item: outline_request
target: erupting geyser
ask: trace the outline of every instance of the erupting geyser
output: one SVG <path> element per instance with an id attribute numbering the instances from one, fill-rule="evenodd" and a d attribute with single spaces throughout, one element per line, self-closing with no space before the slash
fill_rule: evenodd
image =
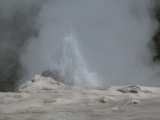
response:
<path id="1" fill-rule="evenodd" d="M 94 86 L 98 85 L 97 76 L 93 73 L 89 72 L 88 68 L 80 51 L 77 39 L 75 36 L 71 35 L 67 37 L 66 36 L 63 42 L 64 46 L 63 47 L 63 57 L 62 57 L 60 65 L 57 68 L 57 70 L 54 66 L 52 69 L 54 70 L 48 70 L 43 72 L 42 75 L 42 76 L 51 77 L 56 80 L 69 85 L 78 85 L 87 86 L 91 85 Z"/>

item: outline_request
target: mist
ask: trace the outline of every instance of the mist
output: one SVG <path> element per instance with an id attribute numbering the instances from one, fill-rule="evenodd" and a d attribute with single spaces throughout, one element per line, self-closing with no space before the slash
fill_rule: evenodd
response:
<path id="1" fill-rule="evenodd" d="M 17 62 L 20 63 L 21 70 L 23 73 L 21 79 L 24 81 L 30 79 L 36 74 L 40 74 L 47 70 L 56 70 L 60 71 L 61 80 L 66 83 L 77 85 L 90 85 L 94 86 L 103 85 L 124 85 L 135 84 L 151 86 L 160 86 L 159 65 L 154 63 L 153 62 L 153 50 L 149 47 L 158 25 L 157 21 L 152 17 L 152 10 L 154 6 L 154 0 L 103 0 L 60 0 L 49 0 L 45 1 L 27 0 L 4 0 L 6 1 L 1 0 L 0 5 L 2 5 L 0 15 L 1 33 L 0 48 L 1 58 L 4 58 L 7 50 L 15 52 L 14 56 L 18 56 Z M 18 19 L 17 25 L 11 21 L 14 17 L 18 10 L 22 13 L 16 16 L 24 16 L 23 19 Z M 9 56 L 2 62 L 0 64 L 8 66 L 8 62 L 4 62 L 9 58 L 14 58 Z M 15 29 L 10 29 L 10 26 L 15 26 Z M 20 47 L 16 46 L 20 43 Z M 7 27 L 8 31 L 5 30 Z M 24 37 L 17 37 L 22 36 Z"/>

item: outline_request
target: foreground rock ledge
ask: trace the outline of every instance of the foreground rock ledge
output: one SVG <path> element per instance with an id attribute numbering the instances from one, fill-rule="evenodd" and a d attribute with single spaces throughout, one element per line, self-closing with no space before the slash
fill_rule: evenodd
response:
<path id="1" fill-rule="evenodd" d="M 67 86 L 48 77 L 43 77 L 37 74 L 32 80 L 27 82 L 21 86 L 19 92 L 15 93 L 0 93 L 0 120 L 160 120 L 160 88 L 144 87 L 135 85 L 131 86 L 119 86 L 109 87 L 105 86 L 101 87 L 85 87 L 71 86 Z"/>

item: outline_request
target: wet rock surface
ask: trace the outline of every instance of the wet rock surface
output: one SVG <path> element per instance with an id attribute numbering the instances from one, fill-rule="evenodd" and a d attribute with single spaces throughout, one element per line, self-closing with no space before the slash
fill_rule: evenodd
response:
<path id="1" fill-rule="evenodd" d="M 43 77 L 37 74 L 32 80 L 28 81 L 24 84 L 21 87 L 17 93 L 0 93 L 0 120 L 160 120 L 160 88 L 144 87 L 135 85 L 133 86 L 117 86 L 109 87 L 105 86 L 99 87 L 87 87 L 71 86 L 67 86 L 62 83 L 58 82 L 53 79 L 49 77 Z"/>

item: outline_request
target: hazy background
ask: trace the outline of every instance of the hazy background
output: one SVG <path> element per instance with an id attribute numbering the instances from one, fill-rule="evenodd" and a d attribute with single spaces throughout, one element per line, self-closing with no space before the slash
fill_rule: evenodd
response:
<path id="1" fill-rule="evenodd" d="M 154 86 L 159 86 L 160 82 L 159 65 L 152 62 L 152 59 L 154 54 L 149 45 L 158 25 L 157 21 L 152 16 L 152 9 L 154 5 L 154 0 L 77 0 L 13 0 L 15 1 L 7 0 L 0 0 L 0 67 L 1 65 L 0 75 L 3 80 L 7 80 L 9 75 L 10 77 L 16 69 L 17 76 L 12 75 L 15 79 L 19 79 L 22 81 L 29 79 L 35 74 L 39 74 L 48 69 L 52 70 L 57 69 L 61 71 L 61 76 L 67 81 L 74 81 L 74 84 L 79 85 L 97 85 L 101 84 L 112 85 L 121 85 L 136 84 Z M 14 62 L 15 66 L 11 67 Z"/>

